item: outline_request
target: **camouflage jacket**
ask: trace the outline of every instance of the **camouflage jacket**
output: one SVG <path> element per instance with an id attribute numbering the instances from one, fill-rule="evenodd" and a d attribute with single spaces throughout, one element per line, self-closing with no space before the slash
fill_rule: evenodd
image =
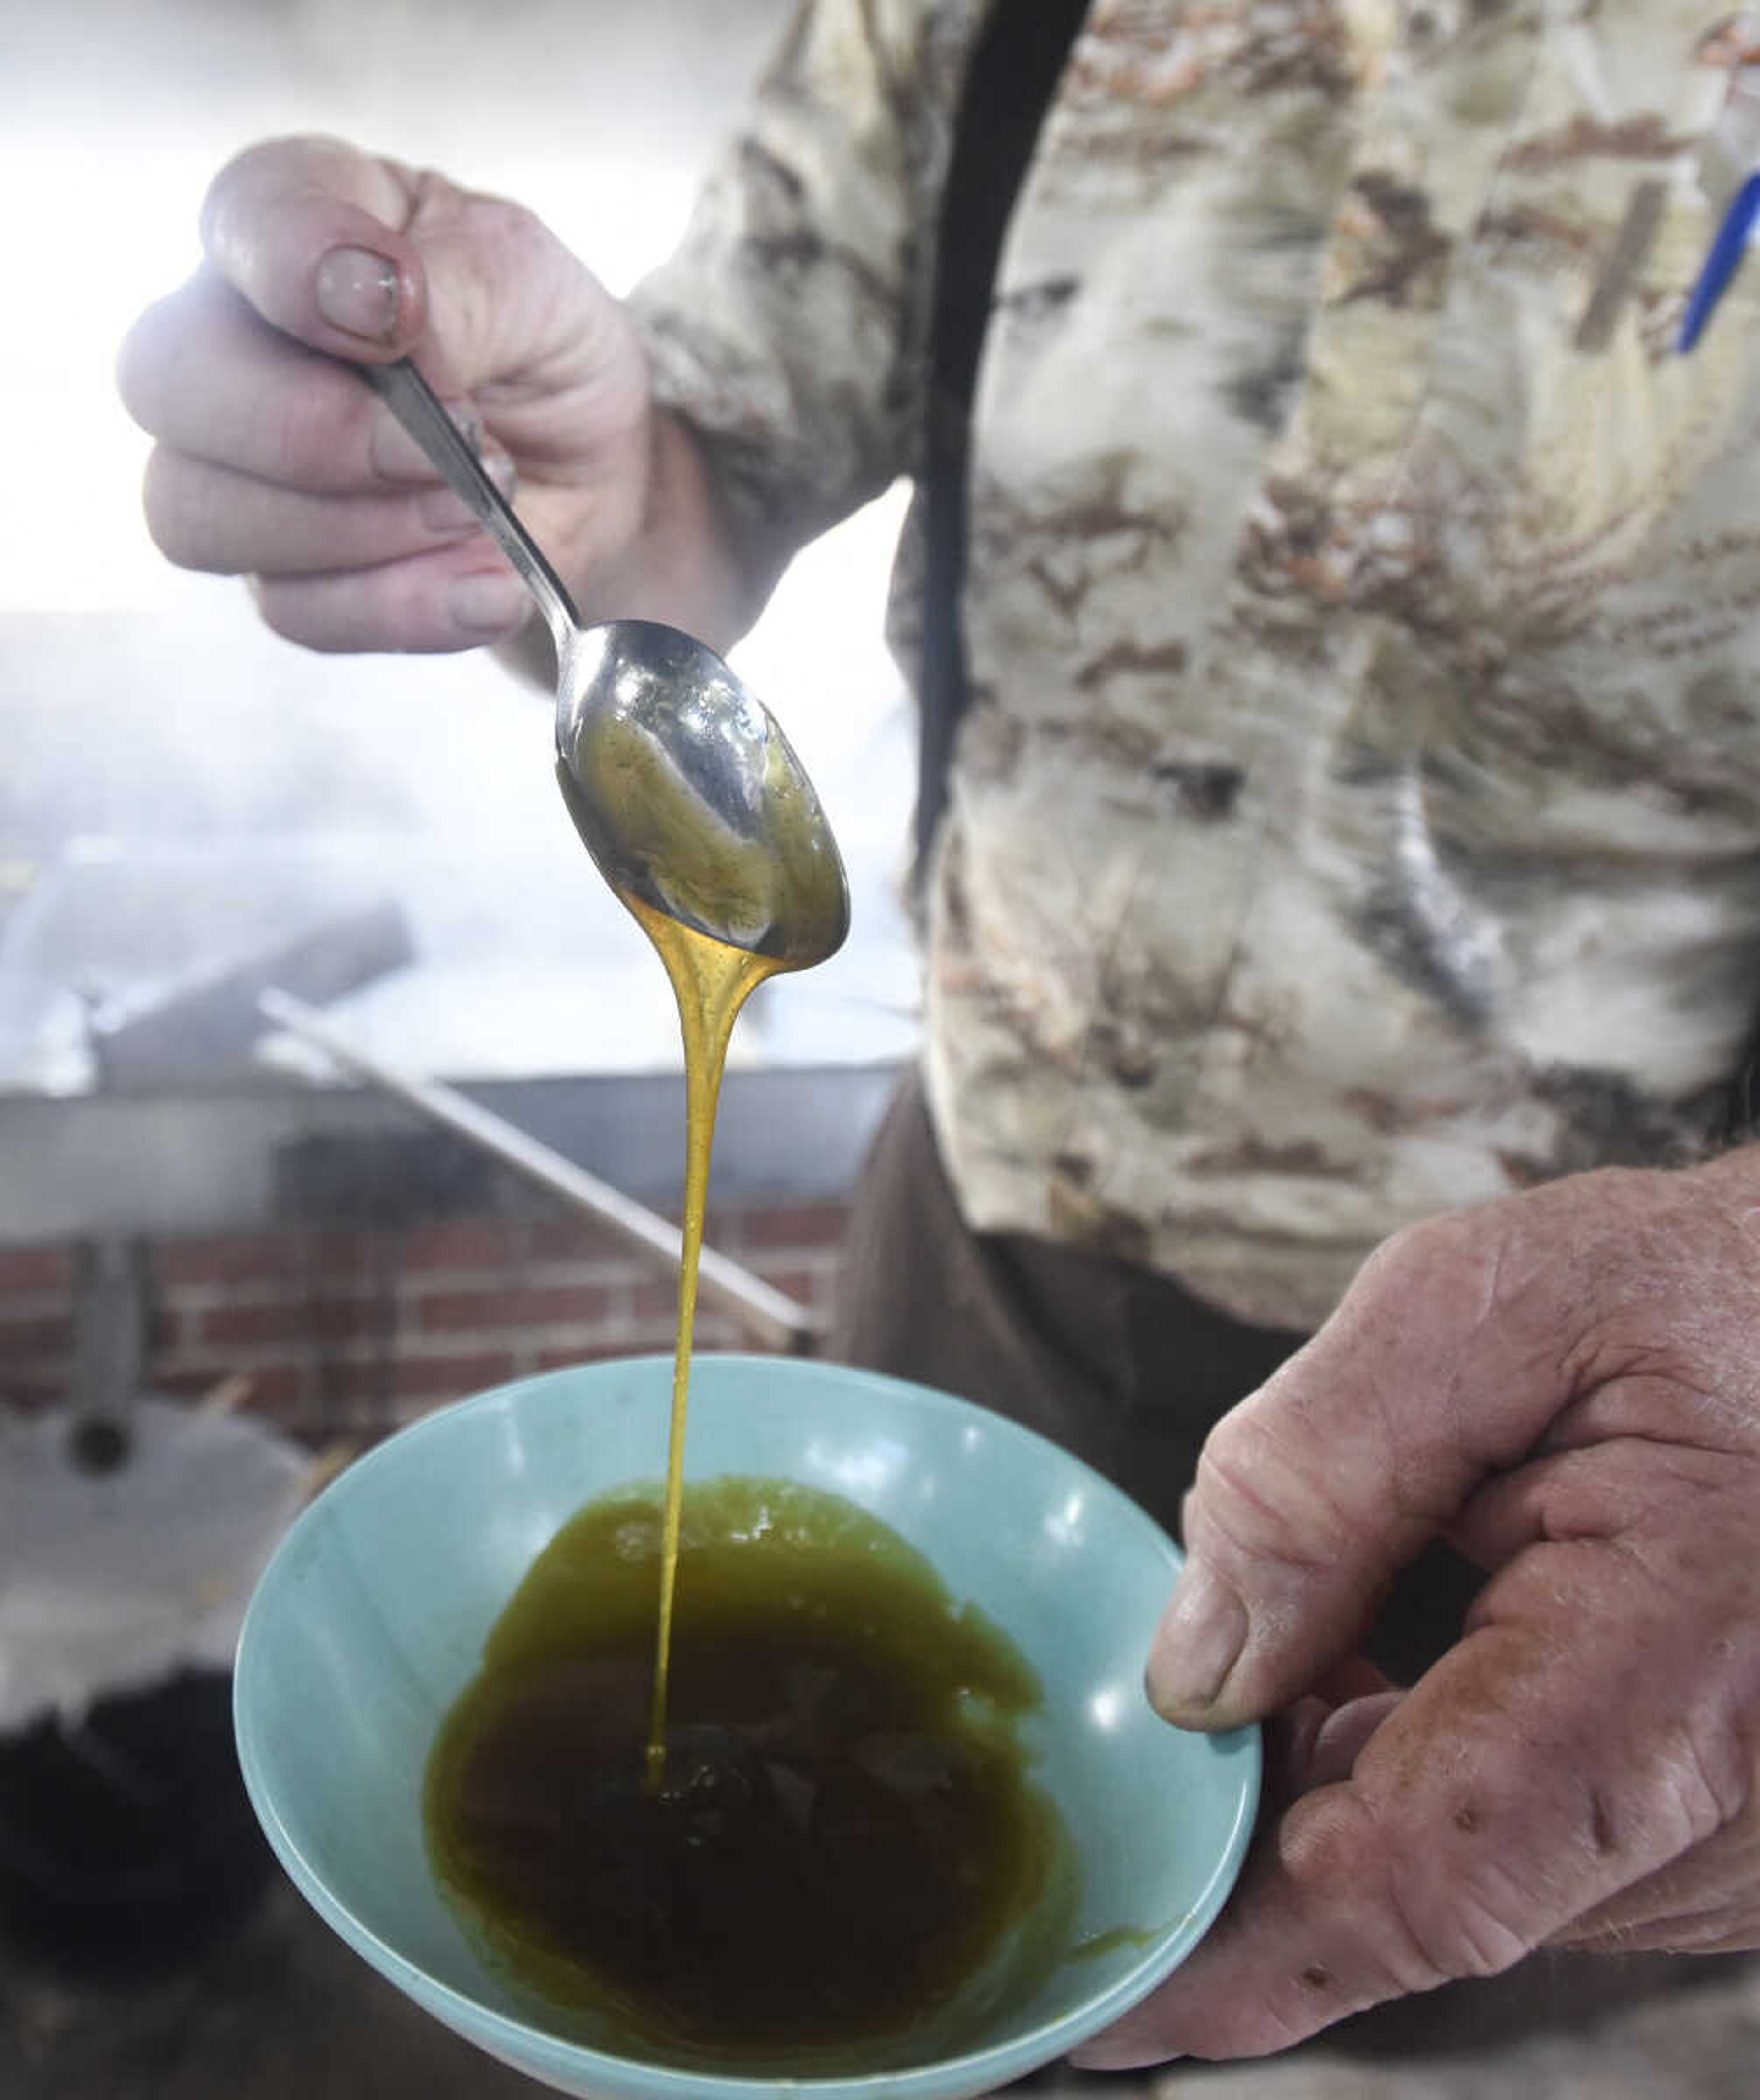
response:
<path id="1" fill-rule="evenodd" d="M 965 631 L 973 686 L 933 873 L 926 963 L 927 1071 L 946 1158 L 970 1222 L 1086 1243 L 1164 1268 L 1242 1317 L 1295 1326 L 1322 1317 L 1370 1247 L 1402 1222 L 1604 1160 L 1678 1158 L 1706 1140 L 1760 999 L 1760 258 L 1749 265 L 1691 360 L 1672 347 L 1685 295 L 1735 179 L 1727 109 L 1760 25 L 1696 0 L 1095 0 L 1029 172 L 1004 254 L 976 407 Z M 801 538 L 912 467 L 919 450 L 925 296 L 940 170 L 978 0 L 824 0 L 804 10 L 674 261 L 642 293 L 660 389 L 703 433 L 737 517 Z"/>

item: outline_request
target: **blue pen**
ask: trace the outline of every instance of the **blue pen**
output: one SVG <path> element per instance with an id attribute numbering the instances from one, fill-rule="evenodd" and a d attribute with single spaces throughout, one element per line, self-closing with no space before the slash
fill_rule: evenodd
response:
<path id="1" fill-rule="evenodd" d="M 1760 225 L 1760 171 L 1749 175 L 1737 191 L 1720 224 L 1689 298 L 1678 339 L 1678 351 L 1684 355 L 1696 346 Z"/>

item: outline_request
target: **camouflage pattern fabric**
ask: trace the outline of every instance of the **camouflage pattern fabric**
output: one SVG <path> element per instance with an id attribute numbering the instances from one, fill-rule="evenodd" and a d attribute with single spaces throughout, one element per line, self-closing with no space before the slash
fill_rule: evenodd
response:
<path id="1" fill-rule="evenodd" d="M 1740 164 L 1718 126 L 1760 24 L 1681 0 L 1095 0 L 1028 176 L 1004 251 L 976 408 L 966 632 L 973 686 L 931 885 L 924 980 L 929 1100 L 968 1223 L 1077 1243 L 1153 1265 L 1246 1320 L 1299 1327 L 1322 1318 L 1373 1244 L 1405 1221 L 1597 1162 L 1685 1158 L 1713 1134 L 1760 996 L 1760 258 L 1742 274 L 1692 360 L 1672 351 L 1683 301 Z M 640 294 L 662 394 L 699 428 L 741 527 L 804 539 L 915 464 L 934 201 L 964 57 L 983 10 L 965 0 L 824 0 L 804 10 L 677 257 Z"/>

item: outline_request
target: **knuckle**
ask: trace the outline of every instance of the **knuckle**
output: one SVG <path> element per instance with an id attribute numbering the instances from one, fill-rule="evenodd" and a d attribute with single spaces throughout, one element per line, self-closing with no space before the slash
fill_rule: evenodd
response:
<path id="1" fill-rule="evenodd" d="M 355 638 L 324 617 L 328 593 L 302 579 L 280 580 L 254 576 L 249 584 L 251 597 L 265 625 L 282 640 L 320 654 L 339 653 L 359 646 Z"/>
<path id="2" fill-rule="evenodd" d="M 1298 1569 L 1336 1565 L 1339 1555 L 1361 1538 L 1361 1515 L 1339 1490 L 1349 1488 L 1348 1476 L 1315 1462 L 1317 1454 L 1305 1448 L 1299 1426 L 1280 1413 L 1249 1405 L 1234 1410 L 1211 1432 L 1199 1454 L 1195 1487 L 1206 1519 L 1225 1533 L 1233 1545 L 1260 1559 Z"/>
<path id="3" fill-rule="evenodd" d="M 227 227 L 229 214 L 240 202 L 266 192 L 286 188 L 315 142 L 296 136 L 274 136 L 249 143 L 221 165 L 210 182 L 201 207 L 199 223 L 204 243 L 211 245 Z"/>
<path id="4" fill-rule="evenodd" d="M 1532 1939 L 1514 1922 L 1521 1906 L 1519 1890 L 1489 1860 L 1467 1864 L 1451 1857 L 1446 1869 L 1423 1837 L 1348 1789 L 1330 1789 L 1312 1798 L 1320 1812 L 1303 1816 L 1299 1809 L 1287 1820 L 1283 1862 L 1305 1908 L 1325 1917 L 1352 1919 L 1361 1987 L 1383 1996 L 1427 1991 L 1446 1982 L 1498 1974 L 1531 1951 Z"/>
<path id="5" fill-rule="evenodd" d="M 1685 1851 L 1705 1842 L 1743 1817 L 1751 1798 L 1752 1770 L 1730 1734 L 1723 1729 L 1697 1732 L 1682 1727 L 1665 1740 L 1656 1789 L 1660 1814 L 1678 1851 Z"/>
<path id="6" fill-rule="evenodd" d="M 537 211 L 518 201 L 496 196 L 474 195 L 464 197 L 460 205 L 461 218 L 469 235 L 487 243 L 508 270 L 517 274 L 529 258 L 554 245 L 554 237 Z"/>
<path id="7" fill-rule="evenodd" d="M 1484 1229 L 1484 1211 L 1467 1207 L 1437 1213 L 1406 1224 L 1389 1235 L 1372 1253 L 1364 1268 L 1365 1277 L 1387 1288 L 1399 1288 L 1412 1272 L 1425 1273 L 1436 1266 L 1475 1252 Z"/>
<path id="8" fill-rule="evenodd" d="M 390 650 L 424 651 L 442 646 L 436 638 L 443 625 L 434 611 L 434 593 L 443 587 L 446 569 L 420 558 L 311 575 L 253 577 L 249 587 L 261 618 L 280 637 L 320 654 L 351 654 Z"/>
<path id="9" fill-rule="evenodd" d="M 160 434 L 164 360 L 163 338 L 165 302 L 160 302 L 139 315 L 124 337 L 117 355 L 115 376 L 118 393 L 125 409 L 139 426 L 153 436 Z"/>
<path id="10" fill-rule="evenodd" d="M 1404 1901 L 1398 1884 L 1389 1892 L 1405 1946 L 1431 1969 L 1439 1981 L 1491 1977 L 1507 1970 L 1532 1951 L 1531 1939 L 1513 1925 L 1506 1914 L 1512 1907 L 1507 1891 L 1495 1886 L 1479 1891 L 1463 1883 L 1452 1890 L 1441 1905 Z"/>
<path id="11" fill-rule="evenodd" d="M 198 215 L 199 234 L 205 249 L 212 252 L 223 239 L 231 213 L 240 194 L 254 183 L 276 150 L 276 142 L 265 140 L 249 144 L 227 161 L 213 176 L 204 195 Z"/>
<path id="12" fill-rule="evenodd" d="M 337 486 L 342 462 L 357 457 L 364 448 L 368 406 L 364 394 L 359 414 L 340 413 L 330 389 L 315 386 L 292 386 L 277 390 L 264 418 L 267 479 L 299 490 L 320 490 Z"/>
<path id="13" fill-rule="evenodd" d="M 143 482 L 143 502 L 148 532 L 156 546 L 174 566 L 224 573 L 227 566 L 218 553 L 221 542 L 215 515 L 219 479 L 198 462 L 161 444 L 150 455 Z"/>
<path id="14" fill-rule="evenodd" d="M 1489 1317 L 1511 1281 L 1506 1268 L 1507 1212 L 1502 1205 L 1487 1204 L 1439 1214 L 1404 1226 L 1379 1246 L 1366 1262 L 1360 1277 L 1361 1290 L 1403 1326 L 1435 1320 L 1451 1330 L 1471 1326 Z"/>

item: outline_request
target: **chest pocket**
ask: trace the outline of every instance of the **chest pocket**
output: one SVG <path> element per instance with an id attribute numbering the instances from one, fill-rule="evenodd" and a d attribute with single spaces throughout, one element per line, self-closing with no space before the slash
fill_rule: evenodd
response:
<path id="1" fill-rule="evenodd" d="M 1721 809 L 1743 836 L 1760 823 L 1760 732 L 1746 691 L 1760 655 L 1760 267 L 1749 262 L 1692 359 L 1674 350 L 1683 306 L 1717 221 L 1703 176 L 1727 78 L 1701 58 L 1711 16 L 1702 5 L 1604 7 L 1592 20 L 1470 25 L 1430 55 L 1409 31 L 1365 117 L 1346 199 L 1332 236 L 1303 399 L 1281 444 L 1244 576 L 1256 590 L 1300 589 L 1381 627 L 1389 675 L 1367 682 L 1363 705 L 1407 719 L 1356 724 L 1361 741 L 1411 752 L 1414 740 L 1532 806 L 1643 788 L 1655 805 L 1658 837 Z"/>

